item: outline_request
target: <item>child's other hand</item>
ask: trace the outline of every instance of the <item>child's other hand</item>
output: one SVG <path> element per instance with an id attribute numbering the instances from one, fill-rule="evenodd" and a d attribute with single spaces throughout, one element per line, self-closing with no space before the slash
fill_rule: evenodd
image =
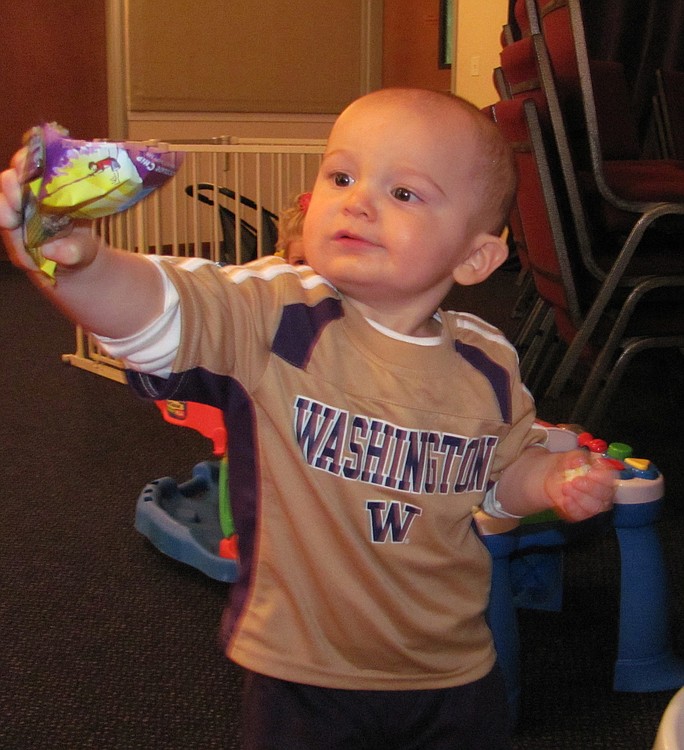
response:
<path id="1" fill-rule="evenodd" d="M 17 266 L 27 271 L 37 271 L 38 268 L 24 246 L 22 223 L 22 188 L 20 177 L 22 173 L 27 149 L 21 149 L 13 157 L 11 167 L 0 173 L 0 231 L 11 261 Z M 66 237 L 59 237 L 41 246 L 41 252 L 47 258 L 53 260 L 61 267 L 81 267 L 89 265 L 95 257 L 99 244 L 98 240 L 94 238 L 88 225 L 76 226 Z"/>
<path id="2" fill-rule="evenodd" d="M 612 507 L 616 486 L 617 473 L 608 461 L 600 457 L 582 450 L 574 450 L 569 452 L 554 454 L 556 461 L 546 479 L 546 489 L 553 503 L 553 507 L 560 516 L 569 521 L 581 521 L 603 512 L 609 511 Z"/>

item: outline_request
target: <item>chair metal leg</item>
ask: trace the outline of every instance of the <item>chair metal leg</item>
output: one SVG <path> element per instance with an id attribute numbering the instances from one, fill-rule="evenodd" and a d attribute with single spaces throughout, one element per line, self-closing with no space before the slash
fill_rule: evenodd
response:
<path id="1" fill-rule="evenodd" d="M 542 319 L 535 332 L 534 337 L 531 342 L 520 363 L 520 370 L 523 381 L 528 378 L 543 356 L 548 343 L 551 337 L 555 332 L 555 323 L 553 309 L 547 307 L 545 311 Z"/>
<path id="2" fill-rule="evenodd" d="M 531 344 L 539 328 L 549 306 L 539 297 L 521 324 L 514 338 L 513 343 L 519 353 L 523 356 Z"/>
<path id="3" fill-rule="evenodd" d="M 583 388 L 573 411 L 573 420 L 580 420 L 591 408 L 616 352 L 621 348 L 621 342 L 630 320 L 633 316 L 638 304 L 644 296 L 651 292 L 668 287 L 679 287 L 684 289 L 684 276 L 673 276 L 671 277 L 652 277 L 642 282 L 635 287 L 625 301 L 606 341 L 594 363 L 589 376 Z M 635 338 L 651 341 L 663 341 L 666 337 L 651 336 Z M 622 347 L 624 352 L 620 357 L 622 368 L 626 367 L 631 355 L 625 360 L 626 347 Z M 678 341 L 680 337 L 667 337 L 669 341 Z M 670 346 L 677 345 L 670 342 Z"/>
<path id="4" fill-rule="evenodd" d="M 583 424 L 590 431 L 596 430 L 627 368 L 634 356 L 646 350 L 653 349 L 680 348 L 684 347 L 684 335 L 678 336 L 651 338 L 639 338 L 629 339 L 624 346 L 622 352 L 611 371 L 603 386 L 590 404 L 582 404 L 583 412 L 576 407 L 570 420 Z"/>
<path id="5" fill-rule="evenodd" d="M 560 358 L 560 352 L 564 346 L 558 336 L 551 336 L 546 344 L 544 354 L 538 361 L 534 371 L 530 373 L 525 382 L 526 385 L 534 397 L 538 398 L 548 378 L 548 374 L 553 366 Z"/>
<path id="6" fill-rule="evenodd" d="M 532 276 L 530 272 L 522 269 L 516 283 L 519 287 L 519 291 L 511 316 L 514 319 L 525 319 L 536 304 L 538 297 Z"/>
<path id="7" fill-rule="evenodd" d="M 570 377 L 584 349 L 589 342 L 627 268 L 646 231 L 657 218 L 674 213 L 684 214 L 684 205 L 678 206 L 671 204 L 659 204 L 647 213 L 641 216 L 632 229 L 628 238 L 612 266 L 609 274 L 603 282 L 595 299 L 589 310 L 581 327 L 568 349 L 545 394 L 549 398 L 557 398 Z"/>

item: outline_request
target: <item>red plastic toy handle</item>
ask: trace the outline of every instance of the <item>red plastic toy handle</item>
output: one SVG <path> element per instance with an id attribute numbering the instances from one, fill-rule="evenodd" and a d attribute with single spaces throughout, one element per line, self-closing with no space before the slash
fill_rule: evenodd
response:
<path id="1" fill-rule="evenodd" d="M 218 408 L 195 402 L 168 400 L 159 400 L 154 402 L 160 410 L 165 421 L 178 426 L 187 427 L 195 430 L 212 441 L 213 445 L 214 456 L 223 456 L 227 449 L 227 432 L 223 420 L 222 412 Z"/>

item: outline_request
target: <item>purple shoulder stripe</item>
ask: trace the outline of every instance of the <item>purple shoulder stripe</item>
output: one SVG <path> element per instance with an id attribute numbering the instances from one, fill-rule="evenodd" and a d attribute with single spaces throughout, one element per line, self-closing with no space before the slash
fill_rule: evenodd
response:
<path id="1" fill-rule="evenodd" d="M 491 359 L 480 349 L 471 345 L 455 340 L 454 345 L 457 352 L 472 366 L 483 374 L 489 381 L 493 389 L 498 402 L 503 423 L 511 424 L 512 416 L 511 391 L 510 384 L 510 374 L 506 369 Z"/>
<path id="2" fill-rule="evenodd" d="M 282 317 L 272 345 L 273 353 L 297 367 L 303 368 L 307 365 L 312 351 L 321 332 L 326 325 L 334 320 L 342 317 L 343 313 L 341 300 L 333 298 L 325 298 L 313 307 L 302 303 L 291 304 L 284 307 Z"/>

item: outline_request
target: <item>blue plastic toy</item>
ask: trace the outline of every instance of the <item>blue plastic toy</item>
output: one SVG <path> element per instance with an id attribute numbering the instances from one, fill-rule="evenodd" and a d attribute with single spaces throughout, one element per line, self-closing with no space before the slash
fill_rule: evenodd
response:
<path id="1" fill-rule="evenodd" d="M 684 661 L 672 652 L 669 628 L 668 575 L 656 526 L 661 513 L 664 485 L 662 474 L 649 460 L 632 457 L 630 447 L 620 443 L 608 445 L 586 433 L 578 434 L 567 428 L 547 426 L 550 434 L 549 448 L 558 451 L 584 446 L 613 460 L 620 473 L 612 513 L 578 524 L 567 524 L 547 516 L 534 516 L 521 523 L 513 519 L 494 519 L 481 512 L 476 513 L 476 523 L 493 560 L 493 576 L 488 618 L 505 679 L 512 713 L 517 718 L 520 694 L 517 608 L 560 609 L 562 598 L 561 547 L 578 535 L 604 527 L 615 529 L 620 551 L 620 605 L 617 655 L 614 668 L 613 690 L 624 692 L 647 692 L 676 689 L 684 685 Z"/>
<path id="2" fill-rule="evenodd" d="M 172 400 L 156 402 L 165 420 L 173 424 L 194 429 L 212 440 L 215 461 L 199 463 L 194 467 L 192 479 L 180 485 L 169 476 L 147 484 L 138 498 L 136 507 L 135 528 L 150 540 L 155 547 L 168 556 L 192 566 L 214 579 L 225 582 L 236 581 L 238 573 L 238 540 L 234 527 L 228 487 L 227 435 L 220 410 L 203 404 Z"/>

